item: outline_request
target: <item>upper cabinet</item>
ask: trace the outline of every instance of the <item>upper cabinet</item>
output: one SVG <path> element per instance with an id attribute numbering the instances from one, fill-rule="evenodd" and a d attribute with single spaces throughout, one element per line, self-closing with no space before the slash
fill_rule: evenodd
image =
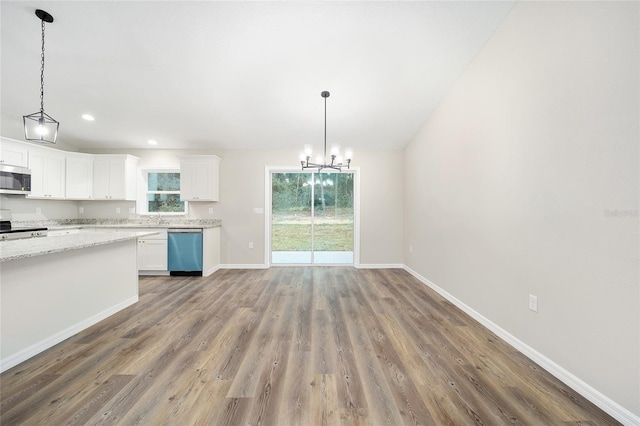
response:
<path id="1" fill-rule="evenodd" d="M 10 165 L 24 167 L 28 167 L 28 150 L 26 144 L 14 141 L 4 138 L 0 138 L 0 163 Z"/>
<path id="2" fill-rule="evenodd" d="M 65 199 L 65 152 L 53 149 L 34 147 L 29 147 L 28 152 L 28 166 L 31 171 L 31 193 L 26 197 L 33 198 L 60 199 Z"/>
<path id="3" fill-rule="evenodd" d="M 214 155 L 191 155 L 180 157 L 180 192 L 182 201 L 219 201 L 219 164 L 221 159 Z"/>
<path id="4" fill-rule="evenodd" d="M 110 154 L 104 155 L 95 155 L 93 166 L 93 198 L 96 200 L 136 200 L 136 174 L 138 158 L 130 155 Z"/>
<path id="5" fill-rule="evenodd" d="M 67 199 L 80 200 L 88 200 L 93 199 L 93 173 L 94 155 L 89 154 L 66 152 L 66 189 L 65 194 Z"/>

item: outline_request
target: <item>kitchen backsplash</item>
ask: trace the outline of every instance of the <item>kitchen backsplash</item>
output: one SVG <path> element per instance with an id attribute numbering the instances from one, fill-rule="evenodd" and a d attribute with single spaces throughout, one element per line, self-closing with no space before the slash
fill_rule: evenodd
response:
<path id="1" fill-rule="evenodd" d="M 23 196 L 0 195 L 0 208 L 11 210 L 14 221 L 22 221 L 73 220 L 80 219 L 85 220 L 103 219 L 122 220 L 139 219 L 149 217 L 151 221 L 158 216 L 142 216 L 135 213 L 136 201 L 81 201 L 57 200 L 29 199 Z M 190 219 L 215 219 L 218 207 L 217 203 L 209 202 L 189 203 L 188 215 L 184 216 L 176 216 L 173 218 Z"/>

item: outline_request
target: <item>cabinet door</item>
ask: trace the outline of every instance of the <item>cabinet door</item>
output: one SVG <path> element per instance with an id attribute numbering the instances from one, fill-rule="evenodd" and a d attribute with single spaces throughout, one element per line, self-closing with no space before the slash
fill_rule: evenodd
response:
<path id="1" fill-rule="evenodd" d="M 191 183 L 193 194 L 193 200 L 212 200 L 213 196 L 212 191 L 212 169 L 211 165 L 204 162 L 197 162 L 193 164 L 193 179 Z"/>
<path id="2" fill-rule="evenodd" d="M 31 173 L 31 192 L 27 197 L 33 197 L 40 198 L 45 196 L 45 188 L 44 184 L 45 180 L 45 156 L 43 151 L 35 150 L 29 150 L 28 162 Z"/>
<path id="3" fill-rule="evenodd" d="M 110 161 L 107 159 L 97 157 L 94 159 L 93 172 L 93 195 L 94 199 L 109 199 L 110 193 L 110 179 L 109 175 L 110 167 Z"/>
<path id="4" fill-rule="evenodd" d="M 93 193 L 93 155 L 68 155 L 66 159 L 66 198 L 71 199 L 92 199 Z"/>
<path id="5" fill-rule="evenodd" d="M 45 181 L 44 183 L 46 196 L 49 198 L 56 198 L 61 199 L 65 198 L 65 159 L 64 154 L 54 153 L 53 152 L 47 154 L 45 158 Z"/>
<path id="6" fill-rule="evenodd" d="M 138 242 L 138 270 L 157 270 L 166 271 L 168 258 L 167 255 L 167 248 L 168 250 L 167 240 L 145 239 L 140 239 Z"/>
<path id="7" fill-rule="evenodd" d="M 218 170 L 218 158 L 209 158 L 204 156 L 201 158 L 196 158 L 182 159 L 180 168 L 181 174 L 181 199 L 187 201 L 218 201 L 219 197 Z"/>
<path id="8" fill-rule="evenodd" d="M 0 163 L 10 165 L 24 167 L 28 167 L 28 147 L 24 144 L 4 139 L 0 139 Z"/>
<path id="9" fill-rule="evenodd" d="M 195 168 L 192 162 L 184 161 L 180 163 L 180 199 L 183 201 L 190 201 L 194 199 L 194 186 L 192 182 L 194 181 Z"/>
<path id="10" fill-rule="evenodd" d="M 65 155 L 53 150 L 35 149 L 30 149 L 28 154 L 29 164 L 31 171 L 31 181 L 32 189 L 28 197 L 33 198 L 64 198 L 65 194 Z"/>
<path id="11" fill-rule="evenodd" d="M 109 163 L 109 189 L 110 187 L 109 196 L 110 199 L 115 199 L 122 200 L 126 199 L 126 179 L 125 172 L 126 174 L 125 164 L 125 160 L 116 160 L 112 159 Z"/>

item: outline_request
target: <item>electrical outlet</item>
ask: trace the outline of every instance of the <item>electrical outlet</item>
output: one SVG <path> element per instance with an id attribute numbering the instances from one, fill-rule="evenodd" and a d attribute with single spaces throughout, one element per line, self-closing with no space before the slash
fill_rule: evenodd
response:
<path id="1" fill-rule="evenodd" d="M 213 209 L 211 206 L 208 210 L 209 214 L 213 214 Z"/>
<path id="2" fill-rule="evenodd" d="M 83 207 L 79 207 L 79 214 L 84 214 L 84 209 Z"/>
<path id="3" fill-rule="evenodd" d="M 36 207 L 36 214 L 41 214 L 41 209 L 40 207 Z"/>
<path id="4" fill-rule="evenodd" d="M 129 210 L 129 214 L 135 214 L 135 207 L 130 207 Z"/>
<path id="5" fill-rule="evenodd" d="M 529 295 L 529 309 L 535 312 L 538 312 L 538 300 L 537 296 L 531 295 Z"/>
<path id="6" fill-rule="evenodd" d="M 411 254 L 413 250 L 412 245 L 409 245 L 409 251 Z"/>
<path id="7" fill-rule="evenodd" d="M 254 246 L 253 242 L 249 242 L 248 245 L 249 249 L 253 249 L 254 247 Z"/>
<path id="8" fill-rule="evenodd" d="M 115 212 L 116 210 L 116 214 L 120 214 L 121 213 L 121 209 L 120 207 L 116 207 Z"/>

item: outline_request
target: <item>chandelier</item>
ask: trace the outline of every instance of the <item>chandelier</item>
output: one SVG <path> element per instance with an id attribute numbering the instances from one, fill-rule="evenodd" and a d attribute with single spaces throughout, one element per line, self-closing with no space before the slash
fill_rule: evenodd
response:
<path id="1" fill-rule="evenodd" d="M 40 111 L 35 113 L 23 116 L 24 131 L 26 140 L 50 143 L 56 144 L 59 125 L 57 121 L 44 112 L 44 76 L 45 54 L 45 22 L 50 23 L 54 20 L 53 16 L 45 11 L 39 9 L 35 11 L 36 16 L 41 20 L 42 36 L 41 64 L 40 85 Z"/>
<path id="2" fill-rule="evenodd" d="M 330 162 L 327 162 L 327 158 L 326 121 L 326 103 L 327 99 L 330 95 L 329 91 L 324 91 L 320 93 L 324 100 L 324 154 L 322 157 L 318 156 L 315 163 L 310 161 L 312 154 L 312 148 L 310 144 L 304 145 L 304 150 L 300 155 L 300 162 L 303 170 L 308 169 L 317 169 L 318 172 L 324 169 L 331 169 L 341 171 L 343 167 L 349 168 L 353 153 L 351 148 L 347 148 L 345 151 L 344 159 L 340 153 L 340 146 L 337 144 L 332 144 L 330 154 Z"/>

